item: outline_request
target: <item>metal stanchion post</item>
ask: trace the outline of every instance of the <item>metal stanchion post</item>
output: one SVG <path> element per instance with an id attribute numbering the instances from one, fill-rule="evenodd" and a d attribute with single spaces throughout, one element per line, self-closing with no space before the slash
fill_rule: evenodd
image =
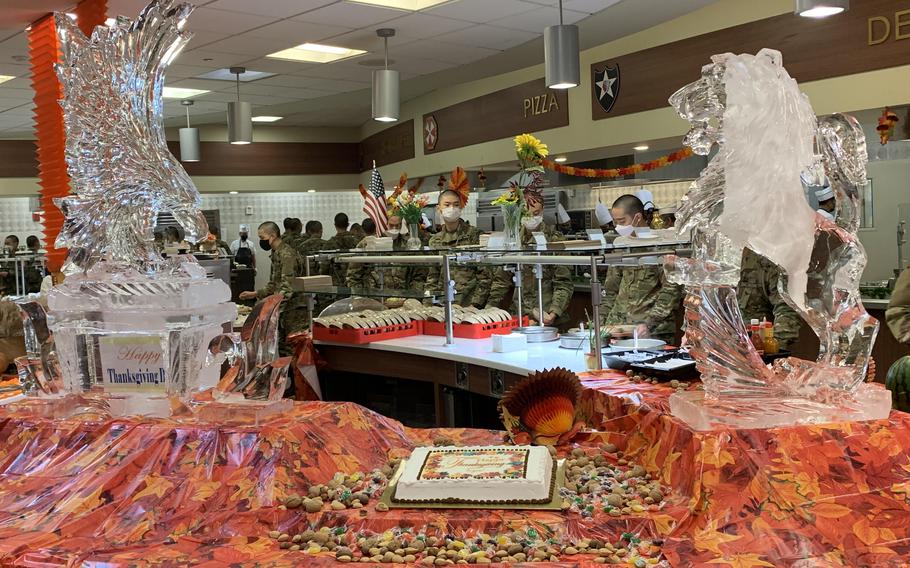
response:
<path id="1" fill-rule="evenodd" d="M 456 291 L 454 282 L 451 276 L 450 258 L 448 254 L 443 254 L 443 271 L 445 290 L 445 314 L 446 346 L 450 346 L 454 345 L 453 312 L 453 304 Z"/>
<path id="2" fill-rule="evenodd" d="M 517 298 L 517 309 L 518 327 L 522 327 L 523 323 L 522 280 L 522 265 L 518 262 L 515 269 L 514 276 L 515 294 Z"/>
<path id="3" fill-rule="evenodd" d="M 534 272 L 537 282 L 538 310 L 538 324 L 541 328 L 545 326 L 544 319 L 545 315 L 543 305 L 542 290 L 543 268 L 541 264 L 537 264 L 534 268 Z"/>
<path id="4" fill-rule="evenodd" d="M 594 335 L 594 347 L 595 367 L 598 371 L 603 369 L 603 359 L 601 337 L 601 332 L 600 309 L 602 298 L 601 284 L 600 284 L 597 273 L 597 257 L 592 255 L 591 258 L 591 289 L 593 328 L 591 331 Z"/>

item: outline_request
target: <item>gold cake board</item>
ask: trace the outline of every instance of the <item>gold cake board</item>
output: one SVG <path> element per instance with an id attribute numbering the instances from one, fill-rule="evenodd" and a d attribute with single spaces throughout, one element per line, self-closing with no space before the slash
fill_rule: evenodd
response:
<path id="1" fill-rule="evenodd" d="M 558 460 L 555 475 L 555 481 L 552 485 L 552 492 L 550 501 L 546 503 L 529 504 L 479 503 L 410 503 L 396 502 L 392 499 L 397 489 L 398 481 L 404 470 L 407 460 L 403 459 L 398 468 L 391 478 L 388 486 L 380 498 L 380 502 L 391 508 L 400 509 L 471 509 L 494 510 L 561 510 L 562 500 L 560 490 L 565 484 L 565 460 Z"/>

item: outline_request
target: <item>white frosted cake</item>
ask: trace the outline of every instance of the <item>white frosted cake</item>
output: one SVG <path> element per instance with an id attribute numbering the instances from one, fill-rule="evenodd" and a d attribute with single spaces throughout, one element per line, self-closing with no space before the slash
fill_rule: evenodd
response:
<path id="1" fill-rule="evenodd" d="M 533 504 L 546 503 L 551 500 L 553 478 L 555 474 L 554 461 L 546 447 L 532 446 L 484 446 L 462 447 L 447 446 L 443 447 L 426 447 L 415 449 L 408 460 L 399 479 L 393 500 L 397 502 L 428 503 L 458 503 Z"/>

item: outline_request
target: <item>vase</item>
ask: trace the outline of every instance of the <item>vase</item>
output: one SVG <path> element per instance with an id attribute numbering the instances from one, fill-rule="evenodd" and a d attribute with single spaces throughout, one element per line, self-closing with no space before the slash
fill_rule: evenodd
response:
<path id="1" fill-rule="evenodd" d="M 408 223 L 409 229 L 409 236 L 406 245 L 408 250 L 422 250 L 422 243 L 420 237 L 420 224 L 416 222 Z"/>
<path id="2" fill-rule="evenodd" d="M 520 233 L 522 213 L 521 208 L 517 203 L 513 205 L 502 205 L 501 208 L 503 217 L 504 231 L 504 248 L 508 250 L 512 250 L 520 248 Z"/>

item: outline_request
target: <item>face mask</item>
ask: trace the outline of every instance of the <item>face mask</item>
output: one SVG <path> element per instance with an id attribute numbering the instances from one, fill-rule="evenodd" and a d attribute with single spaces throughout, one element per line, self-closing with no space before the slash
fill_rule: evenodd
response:
<path id="1" fill-rule="evenodd" d="M 825 218 L 830 221 L 834 221 L 835 218 L 833 214 L 823 209 L 818 209 L 817 212 L 823 216 Z"/>
<path id="2" fill-rule="evenodd" d="M 397 238 L 401 233 L 400 229 L 388 229 L 383 232 L 385 236 L 395 238 Z"/>
<path id="3" fill-rule="evenodd" d="M 628 236 L 632 234 L 635 228 L 631 225 L 616 225 L 615 228 L 616 232 L 621 236 Z"/>
<path id="4" fill-rule="evenodd" d="M 459 220 L 461 217 L 462 212 L 461 208 L 457 207 L 448 207 L 443 209 L 442 214 L 443 219 L 447 222 L 453 222 Z"/>
<path id="5" fill-rule="evenodd" d="M 259 245 L 262 250 L 266 251 L 270 251 L 271 249 L 270 245 L 270 241 L 266 239 L 260 239 L 259 241 Z"/>
<path id="6" fill-rule="evenodd" d="M 525 217 L 522 219 L 522 223 L 525 228 L 529 230 L 533 230 L 539 227 L 542 222 L 542 215 L 535 215 L 537 216 Z"/>
<path id="7" fill-rule="evenodd" d="M 240 240 L 245 242 L 246 240 L 247 242 L 248 237 L 246 234 L 242 234 L 241 236 L 240 234 Z"/>

